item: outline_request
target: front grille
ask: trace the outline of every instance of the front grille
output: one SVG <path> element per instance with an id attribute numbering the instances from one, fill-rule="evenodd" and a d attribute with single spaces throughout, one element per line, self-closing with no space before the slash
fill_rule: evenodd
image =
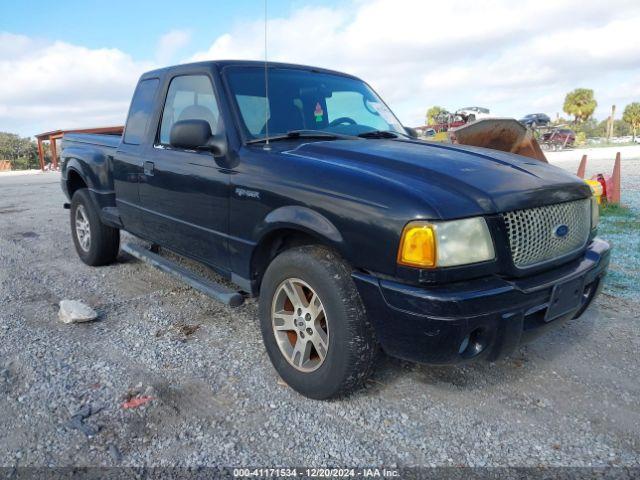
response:
<path id="1" fill-rule="evenodd" d="M 526 268 L 567 255 L 580 249 L 587 243 L 591 226 L 591 203 L 589 198 L 575 201 L 509 212 L 501 214 L 506 224 L 513 262 L 517 268 Z M 564 237 L 557 234 L 565 233 Z"/>

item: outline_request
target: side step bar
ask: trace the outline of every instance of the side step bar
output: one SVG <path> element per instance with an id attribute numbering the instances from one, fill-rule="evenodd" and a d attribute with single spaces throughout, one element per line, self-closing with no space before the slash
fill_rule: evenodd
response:
<path id="1" fill-rule="evenodd" d="M 243 295 L 238 292 L 204 278 L 169 260 L 138 245 L 128 243 L 121 245 L 121 249 L 136 258 L 143 261 L 156 268 L 177 278 L 186 283 L 193 288 L 223 303 L 232 307 L 236 307 L 242 304 L 244 300 Z"/>

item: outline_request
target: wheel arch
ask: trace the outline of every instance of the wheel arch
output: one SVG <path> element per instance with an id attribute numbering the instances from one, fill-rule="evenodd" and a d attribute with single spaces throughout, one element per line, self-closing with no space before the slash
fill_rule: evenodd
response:
<path id="1" fill-rule="evenodd" d="M 316 244 L 325 246 L 335 251 L 343 257 L 348 257 L 348 253 L 344 239 L 334 224 L 321 214 L 307 207 L 287 206 L 272 211 L 256 229 L 257 244 L 254 248 L 251 256 L 250 271 L 252 282 L 252 293 L 258 294 L 262 277 L 271 261 L 279 254 L 288 249 L 304 245 Z"/>
<path id="2" fill-rule="evenodd" d="M 82 188 L 88 188 L 88 185 L 84 178 L 79 171 L 75 168 L 68 168 L 66 182 L 67 190 L 70 200 L 76 191 Z"/>

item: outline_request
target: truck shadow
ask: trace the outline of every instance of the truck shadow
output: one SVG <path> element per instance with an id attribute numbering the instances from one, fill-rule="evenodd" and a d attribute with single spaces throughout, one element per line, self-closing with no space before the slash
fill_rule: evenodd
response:
<path id="1" fill-rule="evenodd" d="M 557 363 L 566 364 L 573 362 L 572 353 L 581 345 L 588 349 L 593 341 L 596 323 L 604 320 L 598 305 L 594 304 L 581 318 L 568 321 L 557 329 L 546 333 L 527 344 L 520 346 L 513 354 L 495 362 L 489 362 L 482 360 L 451 366 L 437 366 L 416 364 L 383 355 L 379 361 L 369 385 L 371 389 L 381 391 L 406 388 L 407 383 L 418 383 L 429 387 L 429 389 L 475 391 L 518 382 L 529 377 L 543 375 L 547 372 L 551 375 L 554 369 L 563 368 Z"/>

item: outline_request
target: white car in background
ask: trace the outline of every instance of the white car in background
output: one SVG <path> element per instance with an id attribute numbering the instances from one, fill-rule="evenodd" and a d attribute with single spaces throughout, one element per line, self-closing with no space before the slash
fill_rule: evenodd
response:
<path id="1" fill-rule="evenodd" d="M 461 108 L 454 113 L 463 117 L 465 121 L 470 122 L 486 118 L 491 118 L 490 110 L 486 108 L 474 106 L 470 107 Z"/>

